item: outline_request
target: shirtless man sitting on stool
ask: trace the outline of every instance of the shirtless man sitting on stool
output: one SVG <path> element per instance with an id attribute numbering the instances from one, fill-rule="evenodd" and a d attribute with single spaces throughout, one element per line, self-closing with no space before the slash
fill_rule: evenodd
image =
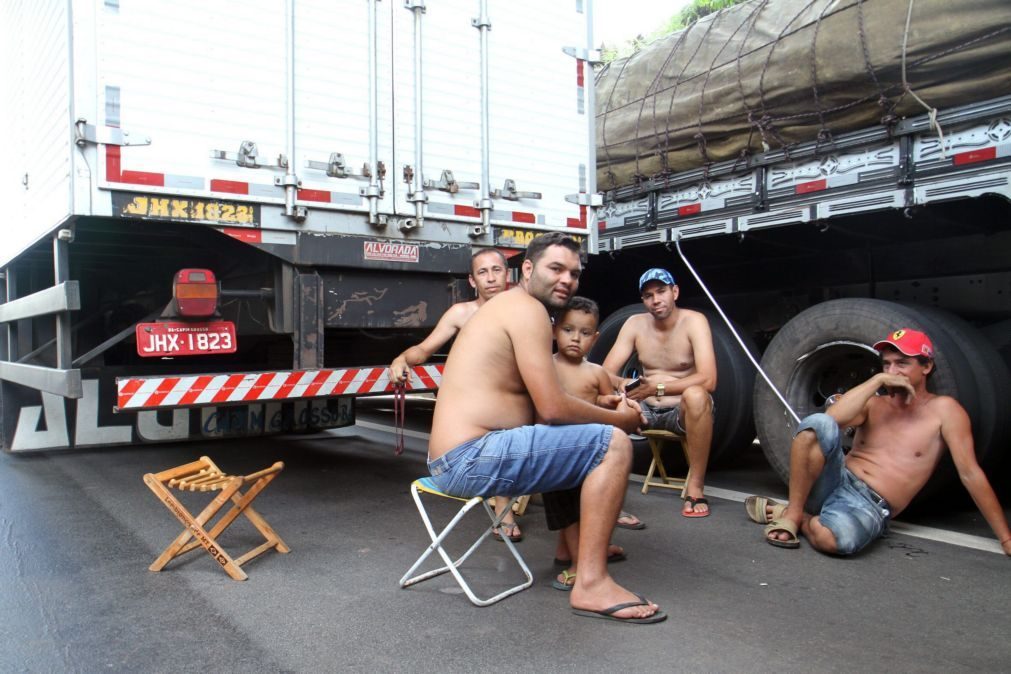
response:
<path id="1" fill-rule="evenodd" d="M 620 371 L 633 353 L 637 353 L 643 372 L 634 388 L 628 389 L 628 397 L 641 403 L 647 429 L 670 431 L 682 437 L 690 469 L 684 492 L 683 517 L 707 517 L 711 511 L 703 493 L 705 476 L 711 447 L 713 427 L 713 393 L 717 382 L 716 360 L 709 323 L 704 314 L 676 306 L 679 290 L 672 275 L 665 269 L 655 268 L 644 272 L 639 281 L 640 295 L 647 313 L 630 316 L 621 328 L 614 344 L 603 363 L 616 387 L 623 391 L 632 380 L 619 377 Z"/>
<path id="2" fill-rule="evenodd" d="M 393 360 L 389 369 L 389 379 L 394 382 L 406 382 L 411 367 L 424 363 L 455 336 L 463 326 L 487 301 L 507 288 L 508 268 L 506 259 L 502 252 L 493 248 L 479 250 L 472 255 L 470 273 L 467 280 L 478 296 L 473 300 L 456 303 L 445 312 L 429 335 L 421 342 L 408 348 Z M 524 537 L 511 511 L 503 517 L 501 530 L 497 529 L 492 533 L 499 541 L 504 534 L 514 542 L 520 542 Z M 501 513 L 509 499 L 495 499 L 496 513 Z"/>
<path id="3" fill-rule="evenodd" d="M 601 408 L 565 393 L 552 362 L 552 334 L 549 311 L 563 308 L 575 293 L 582 268 L 579 243 L 567 235 L 557 232 L 537 236 L 528 246 L 520 285 L 491 299 L 462 329 L 446 363 L 432 423 L 428 465 L 434 484 L 445 493 L 462 497 L 523 494 L 566 489 L 582 483 L 578 576 L 569 597 L 572 609 L 577 615 L 633 623 L 655 623 L 667 618 L 656 604 L 619 586 L 608 573 L 606 560 L 608 544 L 627 488 L 631 461 L 631 442 L 627 434 L 642 423 L 638 404 L 624 399 L 615 410 Z M 534 424 L 535 415 L 552 425 Z"/>

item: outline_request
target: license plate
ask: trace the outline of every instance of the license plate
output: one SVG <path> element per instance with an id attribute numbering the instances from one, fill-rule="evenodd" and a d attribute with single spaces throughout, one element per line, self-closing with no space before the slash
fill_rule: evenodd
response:
<path id="1" fill-rule="evenodd" d="M 142 323 L 136 326 L 137 354 L 146 357 L 158 357 L 234 353 L 236 349 L 235 324 L 229 321 L 216 321 L 214 322 L 188 323 L 176 322 Z"/>

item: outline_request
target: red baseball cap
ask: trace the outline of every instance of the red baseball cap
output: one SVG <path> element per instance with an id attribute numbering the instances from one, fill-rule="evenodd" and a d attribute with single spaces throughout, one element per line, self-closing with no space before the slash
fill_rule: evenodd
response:
<path id="1" fill-rule="evenodd" d="M 934 349 L 931 341 L 925 333 L 908 328 L 903 328 L 894 331 L 885 338 L 874 344 L 874 348 L 880 351 L 884 345 L 891 345 L 907 357 L 924 356 L 930 359 L 934 358 Z"/>

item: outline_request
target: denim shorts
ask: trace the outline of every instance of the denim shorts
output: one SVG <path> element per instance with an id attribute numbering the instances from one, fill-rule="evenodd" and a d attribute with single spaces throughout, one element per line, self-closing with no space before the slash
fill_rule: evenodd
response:
<path id="1" fill-rule="evenodd" d="M 654 430 L 664 430 L 683 437 L 687 435 L 684 423 L 683 411 L 680 404 L 668 407 L 655 406 L 642 401 L 641 406 L 642 414 L 646 420 L 645 429 Z M 711 394 L 709 400 L 715 414 L 715 405 Z"/>
<path id="2" fill-rule="evenodd" d="M 839 426 L 831 416 L 823 413 L 816 413 L 805 418 L 798 427 L 797 434 L 806 429 L 814 431 L 826 461 L 825 467 L 813 486 L 805 507 L 808 512 L 818 514 L 821 524 L 832 532 L 836 540 L 837 554 L 844 555 L 854 554 L 887 532 L 891 509 L 887 502 L 863 481 L 846 468 Z"/>
<path id="3" fill-rule="evenodd" d="M 652 430 L 665 430 L 680 436 L 685 436 L 687 432 L 684 427 L 684 422 L 679 404 L 671 407 L 658 407 L 642 401 L 641 406 L 641 411 L 643 416 L 646 420 L 645 428 Z"/>
<path id="4" fill-rule="evenodd" d="M 589 473 L 600 463 L 610 443 L 613 427 L 609 425 L 593 424 L 552 426 L 538 424 L 491 432 L 456 447 L 437 459 L 428 462 L 432 480 L 444 493 L 460 497 L 514 496 L 567 489 L 581 484 Z"/>

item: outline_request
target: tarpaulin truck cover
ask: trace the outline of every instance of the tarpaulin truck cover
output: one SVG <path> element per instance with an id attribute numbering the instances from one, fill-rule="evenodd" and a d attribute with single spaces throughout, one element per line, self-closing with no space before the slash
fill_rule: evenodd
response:
<path id="1" fill-rule="evenodd" d="M 698 168 L 712 162 L 740 159 L 803 142 L 831 143 L 834 135 L 897 120 L 935 108 L 964 104 L 1011 93 L 1011 4 L 1005 0 L 753 0 L 707 17 L 604 68 L 597 76 L 597 155 L 599 188 L 605 190 L 633 183 L 638 179 Z"/>

